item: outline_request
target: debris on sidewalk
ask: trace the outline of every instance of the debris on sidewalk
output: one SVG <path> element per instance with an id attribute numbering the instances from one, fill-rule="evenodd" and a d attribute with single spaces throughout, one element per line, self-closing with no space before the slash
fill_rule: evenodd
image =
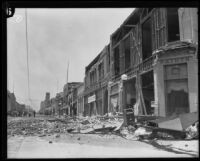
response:
<path id="1" fill-rule="evenodd" d="M 185 134 L 187 134 L 186 139 L 198 139 L 199 135 L 198 130 L 199 132 L 199 122 L 195 122 L 195 123 L 188 127 L 186 130 L 187 133 Z"/>
<path id="2" fill-rule="evenodd" d="M 81 122 L 83 125 L 89 124 L 91 123 L 87 120 L 83 120 L 85 121 Z"/>
<path id="3" fill-rule="evenodd" d="M 150 139 L 148 140 L 154 139 L 173 140 L 180 139 L 184 140 L 185 139 L 189 140 L 192 139 L 198 139 L 198 119 L 196 113 L 191 113 L 167 117 L 143 116 L 137 116 L 137 122 L 133 119 L 129 118 L 125 120 L 128 114 L 131 118 L 133 115 L 133 111 L 126 111 L 125 115 L 119 114 L 114 114 L 110 113 L 103 116 L 82 117 L 74 119 L 72 117 L 56 118 L 28 119 L 24 120 L 24 119 L 13 121 L 8 122 L 8 135 L 21 135 L 25 136 L 36 135 L 42 137 L 55 134 L 55 137 L 60 137 L 60 134 L 64 133 L 67 134 L 104 134 L 102 135 L 109 134 L 118 135 L 131 140 Z"/>

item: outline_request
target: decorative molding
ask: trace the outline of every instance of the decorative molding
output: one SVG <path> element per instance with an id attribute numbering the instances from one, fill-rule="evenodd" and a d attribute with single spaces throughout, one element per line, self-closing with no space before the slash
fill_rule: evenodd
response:
<path id="1" fill-rule="evenodd" d="M 190 60 L 191 56 L 185 56 L 183 57 L 177 57 L 173 58 L 159 59 L 158 61 L 162 64 L 168 64 L 181 63 L 188 62 Z"/>

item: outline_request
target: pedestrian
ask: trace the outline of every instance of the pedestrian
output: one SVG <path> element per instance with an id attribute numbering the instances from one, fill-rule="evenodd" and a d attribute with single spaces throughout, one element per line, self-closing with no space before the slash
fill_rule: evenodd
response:
<path id="1" fill-rule="evenodd" d="M 35 118 L 35 116 L 36 112 L 34 111 L 33 113 Z"/>

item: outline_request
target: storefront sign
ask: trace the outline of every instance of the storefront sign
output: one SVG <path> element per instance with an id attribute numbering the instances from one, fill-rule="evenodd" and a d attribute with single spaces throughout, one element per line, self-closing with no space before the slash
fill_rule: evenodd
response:
<path id="1" fill-rule="evenodd" d="M 88 97 L 88 103 L 94 102 L 96 99 L 96 95 L 95 95 Z"/>

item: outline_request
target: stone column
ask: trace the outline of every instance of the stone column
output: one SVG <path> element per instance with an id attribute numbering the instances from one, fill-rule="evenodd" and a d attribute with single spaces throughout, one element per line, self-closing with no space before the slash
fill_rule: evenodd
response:
<path id="1" fill-rule="evenodd" d="M 188 87 L 189 93 L 188 91 L 189 95 L 189 106 L 190 112 L 197 112 L 198 108 L 198 60 L 193 58 L 189 58 L 192 59 L 187 63 L 188 73 Z"/>
<path id="2" fill-rule="evenodd" d="M 111 84 L 112 84 L 109 80 L 107 89 L 108 91 L 108 113 L 111 112 L 110 107 L 110 100 L 111 88 Z"/>
<path id="3" fill-rule="evenodd" d="M 158 107 L 155 112 L 155 115 L 157 115 L 165 117 L 166 115 L 165 97 L 165 91 L 164 74 L 164 69 L 163 64 L 162 64 L 158 61 L 154 67 L 154 93 L 155 103 L 156 103 Z"/>

